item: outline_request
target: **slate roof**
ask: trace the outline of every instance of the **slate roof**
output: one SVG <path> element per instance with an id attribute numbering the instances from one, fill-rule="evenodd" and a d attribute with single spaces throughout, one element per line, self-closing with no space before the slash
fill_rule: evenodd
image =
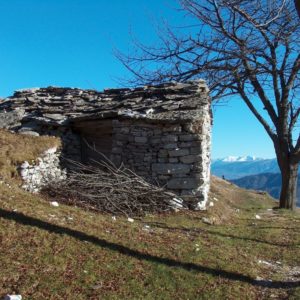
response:
<path id="1" fill-rule="evenodd" d="M 84 90 L 76 88 L 68 88 L 52 87 L 27 89 L 16 91 L 13 96 L 7 98 L 4 102 L 0 102 L 0 112 L 21 109 L 25 110 L 25 116 L 26 120 L 33 120 L 48 123 L 58 124 L 94 119 L 115 118 L 130 118 L 151 120 L 186 121 L 198 118 L 203 112 L 203 106 L 210 105 L 210 100 L 207 86 L 204 80 L 197 80 L 184 83 L 171 82 L 154 86 L 147 86 L 131 89 L 127 88 L 121 89 L 107 89 L 101 92 L 94 90 Z"/>

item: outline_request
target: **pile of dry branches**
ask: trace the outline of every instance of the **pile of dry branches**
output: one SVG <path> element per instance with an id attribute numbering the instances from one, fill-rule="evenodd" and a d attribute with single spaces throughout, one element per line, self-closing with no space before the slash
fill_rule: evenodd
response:
<path id="1" fill-rule="evenodd" d="M 93 166 L 89 165 L 85 165 L 77 162 L 72 162 L 74 167 L 69 173 L 68 177 L 65 181 L 46 187 L 46 192 L 64 202 L 94 209 L 99 211 L 128 216 L 139 216 L 154 212 L 162 212 L 177 208 L 183 208 L 182 200 L 177 198 L 175 194 L 168 192 L 164 188 L 151 184 L 123 165 L 117 167 L 107 159 L 107 162 L 93 162 Z"/>

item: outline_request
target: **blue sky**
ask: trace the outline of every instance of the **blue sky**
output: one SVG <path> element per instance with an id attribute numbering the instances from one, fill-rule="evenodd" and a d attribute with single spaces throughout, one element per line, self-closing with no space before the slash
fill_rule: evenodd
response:
<path id="1" fill-rule="evenodd" d="M 113 49 L 117 48 L 125 52 L 130 50 L 131 33 L 144 42 L 154 43 L 156 39 L 155 32 L 155 23 L 163 18 L 172 24 L 181 25 L 184 17 L 176 11 L 176 1 L 172 0 L 28 0 L 0 0 L 0 96 L 4 97 L 12 94 L 14 90 L 22 88 L 47 86 L 51 85 L 101 89 L 111 87 L 117 87 L 119 84 L 116 78 L 130 76 L 113 55 Z M 251 155 L 270 158 L 275 156 L 272 144 L 264 131 L 243 103 L 237 99 L 232 99 L 227 105 L 214 107 L 213 150 L 212 156 L 216 158 L 231 155 Z"/>

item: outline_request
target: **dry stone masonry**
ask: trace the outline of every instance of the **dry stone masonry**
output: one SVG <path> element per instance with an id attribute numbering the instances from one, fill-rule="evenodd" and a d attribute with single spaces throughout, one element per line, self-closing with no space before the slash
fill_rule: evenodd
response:
<path id="1" fill-rule="evenodd" d="M 28 89 L 18 91 L 11 97 L 0 103 L 0 127 L 10 129 L 23 134 L 42 135 L 52 135 L 61 137 L 63 143 L 62 156 L 68 158 L 91 164 L 106 157 L 113 161 L 116 165 L 123 163 L 140 175 L 175 192 L 187 201 L 191 208 L 200 209 L 205 207 L 209 189 L 210 173 L 211 110 L 208 89 L 203 79 L 184 83 L 167 83 L 154 86 L 148 86 L 131 89 L 109 89 L 102 92 L 72 88 L 59 88 L 55 87 Z"/>
<path id="2" fill-rule="evenodd" d="M 35 193 L 39 192 L 41 188 L 49 184 L 61 181 L 66 179 L 66 170 L 61 169 L 60 160 L 60 152 L 55 148 L 51 148 L 44 152 L 42 156 L 35 161 L 30 164 L 26 160 L 19 168 L 20 174 L 23 181 L 22 187 L 27 190 L 31 192 Z"/>
<path id="3" fill-rule="evenodd" d="M 192 199 L 200 199 L 205 201 L 197 201 L 196 208 L 202 208 L 201 203 L 205 203 L 209 187 L 210 147 L 210 119 L 208 116 L 206 123 L 204 119 L 193 125 L 187 124 L 168 124 L 170 123 L 150 124 L 130 120 L 123 121 L 115 120 L 113 123 L 113 143 L 111 159 L 117 164 L 123 162 L 141 176 L 154 179 L 162 185 L 173 191 L 181 196 Z M 190 204 L 194 206 L 193 200 Z M 202 172 L 204 168 L 207 172 Z"/>

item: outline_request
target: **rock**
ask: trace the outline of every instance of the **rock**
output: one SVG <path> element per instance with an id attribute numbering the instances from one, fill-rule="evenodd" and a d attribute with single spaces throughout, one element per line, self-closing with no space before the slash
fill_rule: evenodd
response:
<path id="1" fill-rule="evenodd" d="M 44 114 L 44 117 L 50 119 L 57 121 L 61 121 L 66 119 L 67 117 L 61 114 Z"/>
<path id="2" fill-rule="evenodd" d="M 148 139 L 147 137 L 137 137 L 139 136 L 135 137 L 135 142 L 138 143 L 147 143 Z"/>
<path id="3" fill-rule="evenodd" d="M 259 220 L 260 218 L 261 220 L 261 216 L 260 216 L 256 214 L 255 217 L 255 218 Z"/>
<path id="4" fill-rule="evenodd" d="M 180 161 L 183 163 L 190 164 L 201 161 L 201 157 L 197 155 L 186 155 L 188 156 L 184 156 L 180 157 Z"/>
<path id="5" fill-rule="evenodd" d="M 25 135 L 36 136 L 40 136 L 40 134 L 34 131 L 21 131 L 20 134 Z"/>
<path id="6" fill-rule="evenodd" d="M 167 182 L 167 188 L 172 189 L 176 189 L 174 190 L 181 189 L 194 189 L 198 187 L 199 186 L 199 182 L 197 179 L 193 178 L 174 178 Z"/>
<path id="7" fill-rule="evenodd" d="M 59 205 L 59 203 L 55 201 L 50 202 L 50 205 L 56 207 L 60 206 Z"/>
<path id="8" fill-rule="evenodd" d="M 192 141 L 197 140 L 198 136 L 197 135 L 189 134 L 185 134 L 187 135 L 183 135 L 179 136 L 179 140 L 183 142 L 188 142 Z"/>
<path id="9" fill-rule="evenodd" d="M 171 150 L 179 148 L 178 147 L 177 143 L 170 143 L 172 144 L 168 144 L 164 145 L 164 149 Z"/>
<path id="10" fill-rule="evenodd" d="M 25 162 L 21 164 L 20 168 L 24 169 L 29 167 L 31 165 L 27 162 L 29 161 L 23 161 Z"/>
<path id="11" fill-rule="evenodd" d="M 273 264 L 264 260 L 258 260 L 258 263 L 261 264 L 267 265 L 267 266 L 271 267 L 275 266 Z"/>
<path id="12" fill-rule="evenodd" d="M 22 300 L 22 296 L 20 295 L 6 295 L 3 300 Z"/>
<path id="13" fill-rule="evenodd" d="M 148 225 L 144 225 L 142 229 L 144 231 L 145 231 L 149 232 L 150 230 L 150 226 Z"/>
<path id="14" fill-rule="evenodd" d="M 187 174 L 190 170 L 191 167 L 190 166 L 185 164 L 171 163 L 155 163 L 153 164 L 152 165 L 152 171 L 162 175 L 173 174 Z"/>
<path id="15" fill-rule="evenodd" d="M 166 135 L 168 136 L 163 136 L 161 139 L 163 143 L 169 143 L 176 142 L 178 141 L 178 137 L 175 135 Z"/>
<path id="16" fill-rule="evenodd" d="M 184 148 L 182 149 L 177 149 L 168 151 L 169 156 L 172 157 L 176 157 L 189 155 L 189 149 Z"/>
<path id="17" fill-rule="evenodd" d="M 202 222 L 209 225 L 213 225 L 214 221 L 213 223 L 213 220 L 209 219 L 211 218 L 203 217 L 202 220 Z"/>
<path id="18" fill-rule="evenodd" d="M 178 158 L 174 157 L 176 158 L 169 158 L 169 163 L 178 163 Z"/>
<path id="19" fill-rule="evenodd" d="M 130 218 L 128 218 L 127 221 L 133 223 L 134 221 L 134 219 Z"/>
<path id="20" fill-rule="evenodd" d="M 55 147 L 51 148 L 50 148 L 44 152 L 45 155 L 50 154 L 54 154 L 57 150 L 57 148 Z"/>
<path id="21" fill-rule="evenodd" d="M 0 115 L 0 128 L 10 128 L 15 126 L 20 123 L 20 122 L 23 118 L 25 114 L 25 110 L 23 108 L 19 108 L 12 111 L 6 112 L 7 111 L 2 112 L 1 110 Z"/>

